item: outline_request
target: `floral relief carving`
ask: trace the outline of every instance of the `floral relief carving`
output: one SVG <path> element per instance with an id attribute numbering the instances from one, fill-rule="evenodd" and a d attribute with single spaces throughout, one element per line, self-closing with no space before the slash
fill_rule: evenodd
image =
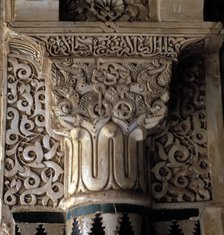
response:
<path id="1" fill-rule="evenodd" d="M 63 4 L 64 7 L 61 10 L 63 16 L 61 20 L 82 21 L 127 21 L 131 22 L 136 21 L 150 21 L 149 14 L 149 10 L 148 1 L 143 0 L 133 0 L 135 1 L 129 0 L 86 0 L 82 1 L 78 0 L 70 0 Z"/>
<path id="2" fill-rule="evenodd" d="M 137 123 L 147 128 L 154 127 L 165 114 L 166 110 L 165 104 L 169 99 L 168 86 L 171 76 L 171 61 L 154 59 L 146 61 L 138 60 L 132 60 L 126 59 L 125 61 L 116 59 L 116 61 L 109 59 L 100 59 L 95 61 L 90 58 L 88 63 L 81 60 L 74 63 L 68 62 L 63 63 L 59 62 L 53 63 L 52 70 L 52 77 L 53 81 L 52 88 L 54 93 L 53 110 L 60 124 L 65 128 L 70 129 L 83 123 L 90 123 L 94 128 L 111 120 L 116 123 L 126 132 L 135 127 Z"/>
<path id="3" fill-rule="evenodd" d="M 120 17 L 124 12 L 125 8 L 125 4 L 123 0 L 114 0 L 110 1 L 106 0 L 94 0 L 93 2 L 93 6 L 94 12 L 97 18 L 103 21 L 113 21 Z"/>
<path id="4" fill-rule="evenodd" d="M 53 138 L 49 136 L 46 130 L 45 113 L 45 82 L 42 76 L 40 68 L 39 52 L 28 46 L 20 47 L 11 45 L 8 57 L 7 97 L 7 102 L 5 148 L 5 184 L 4 203 L 11 206 L 20 205 L 24 206 L 29 205 L 57 206 L 63 196 L 63 153 L 61 152 L 59 142 Z"/>
<path id="5" fill-rule="evenodd" d="M 167 109 L 165 105 L 169 98 L 168 88 L 170 83 L 172 60 L 154 59 L 143 60 L 137 59 L 111 59 L 107 58 L 93 59 L 82 59 L 70 59 L 62 61 L 52 60 L 52 78 L 48 85 L 53 95 L 49 101 L 50 103 L 48 112 L 50 117 L 50 123 L 53 131 L 65 137 L 66 167 L 67 171 L 66 176 L 66 199 L 75 194 L 77 199 L 79 194 L 112 190 L 132 190 L 147 194 L 146 184 L 147 184 L 143 142 L 146 136 L 146 130 L 153 128 L 158 125 L 160 121 L 166 115 Z M 112 196 L 108 195 L 107 200 Z"/>
<path id="6" fill-rule="evenodd" d="M 201 48 L 203 41 L 193 38 L 181 38 L 161 36 L 123 36 L 119 35 L 77 36 L 72 35 L 56 35 L 35 37 L 38 49 L 20 44 L 10 44 L 10 51 L 8 55 L 7 100 L 5 147 L 5 181 L 4 202 L 8 205 L 30 205 L 57 206 L 65 196 L 64 208 L 69 207 L 74 203 L 78 204 L 95 196 L 101 199 L 104 194 L 107 199 L 116 195 L 122 203 L 129 197 L 127 192 L 131 191 L 134 198 L 129 198 L 132 203 L 148 206 L 151 200 L 148 194 L 147 169 L 144 154 L 144 141 L 147 136 L 147 130 L 154 133 L 167 113 L 167 103 L 169 99 L 169 86 L 171 79 L 172 61 L 177 60 L 179 53 L 190 46 L 194 42 L 199 42 L 196 48 Z M 205 103 L 205 84 L 203 70 L 203 60 L 182 66 L 183 60 L 178 64 L 181 68 L 172 91 L 171 112 L 163 131 L 157 131 L 153 139 L 155 145 L 154 156 L 151 162 L 152 193 L 156 202 L 202 201 L 211 199 L 211 183 L 207 153 L 207 141 Z M 63 136 L 63 145 L 49 135 L 46 128 L 54 134 Z M 42 73 L 43 46 L 47 58 L 44 65 L 45 73 Z M 66 152 L 65 167 L 66 171 L 64 177 L 63 154 L 60 147 Z"/>
<path id="7" fill-rule="evenodd" d="M 152 162 L 152 192 L 154 199 L 158 202 L 206 201 L 211 200 L 211 183 L 209 161 L 207 153 L 207 129 L 205 105 L 205 71 L 203 59 L 190 59 L 194 62 L 181 62 L 177 74 L 173 87 L 171 90 L 172 94 L 169 118 L 163 130 L 153 138 L 156 146 L 155 153 Z"/>

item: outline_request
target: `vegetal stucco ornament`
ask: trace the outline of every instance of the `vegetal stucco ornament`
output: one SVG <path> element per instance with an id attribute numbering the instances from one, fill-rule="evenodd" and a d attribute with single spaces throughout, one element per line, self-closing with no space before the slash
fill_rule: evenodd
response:
<path id="1" fill-rule="evenodd" d="M 81 0 L 83 1 L 77 0 L 70 0 L 66 2 L 68 3 L 63 3 L 63 9 L 61 11 L 63 16 L 61 20 L 84 21 L 127 21 L 131 22 L 136 21 L 149 21 L 149 10 L 148 1 L 137 0 Z"/>
<path id="2" fill-rule="evenodd" d="M 203 58 L 194 58 L 190 57 L 180 62 L 178 71 L 173 84 L 170 109 L 169 118 L 162 132 L 153 137 L 155 143 L 154 156 L 152 159 L 152 191 L 154 199 L 159 202 L 179 202 L 188 201 L 190 202 L 211 200 L 211 183 L 209 161 L 207 153 L 207 123 L 205 107 L 205 70 Z"/>
<path id="3" fill-rule="evenodd" d="M 137 124 L 148 129 L 154 127 L 164 116 L 166 112 L 165 104 L 168 100 L 169 96 L 168 87 L 171 76 L 171 61 L 154 59 L 150 60 L 133 60 L 129 59 L 121 60 L 116 59 L 116 63 L 113 59 L 100 59 L 95 61 L 91 59 L 87 60 L 78 60 L 74 59 L 74 61 L 69 61 L 64 63 L 58 62 L 53 63 L 52 68 L 52 90 L 54 94 L 53 110 L 60 124 L 65 128 L 70 129 L 77 126 L 85 126 L 92 125 L 91 132 L 95 132 L 106 123 L 111 120 L 119 126 L 126 133 L 135 128 Z"/>
<path id="4" fill-rule="evenodd" d="M 28 206 L 42 205 L 43 206 L 57 206 L 64 195 L 63 180 L 63 153 L 61 152 L 59 143 L 46 132 L 45 110 L 46 106 L 45 101 L 45 83 L 41 71 L 41 52 L 40 48 L 28 41 L 25 45 L 22 39 L 12 39 L 9 44 L 8 63 L 7 90 L 6 128 L 5 139 L 5 185 L 4 202 L 6 205 L 13 206 L 19 205 Z"/>
<path id="5" fill-rule="evenodd" d="M 67 171 L 66 178 L 66 198 L 76 196 L 76 204 L 83 193 L 87 193 L 96 192 L 103 195 L 103 191 L 120 191 L 128 197 L 127 191 L 132 190 L 143 194 L 147 194 L 147 184 L 143 142 L 146 136 L 146 130 L 153 128 L 158 125 L 159 121 L 166 115 L 167 109 L 165 105 L 169 98 L 168 88 L 171 77 L 171 60 L 153 59 L 144 60 L 136 59 L 105 59 L 101 58 L 96 60 L 92 59 L 78 59 L 68 60 L 64 62 L 53 61 L 51 65 L 52 69 L 52 75 L 51 80 L 48 85 L 50 89 L 48 92 L 53 94 L 49 101 L 49 122 L 54 132 L 65 136 L 65 147 L 67 155 L 66 160 L 66 166 Z M 106 195 L 105 200 L 112 200 L 114 193 Z M 134 203 L 147 204 L 148 200 L 140 202 Z M 100 199 L 95 195 L 93 199 L 96 201 Z M 120 196 L 120 200 L 124 202 L 125 198 Z M 90 200 L 91 195 L 85 199 Z"/>

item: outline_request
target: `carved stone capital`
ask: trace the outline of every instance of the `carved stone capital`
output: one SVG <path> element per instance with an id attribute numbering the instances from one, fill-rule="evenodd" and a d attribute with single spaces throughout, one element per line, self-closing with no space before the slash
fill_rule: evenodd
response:
<path id="1" fill-rule="evenodd" d="M 146 137 L 146 130 L 156 127 L 165 116 L 167 111 L 166 104 L 169 98 L 168 88 L 171 78 L 172 61 L 163 59 L 130 59 L 108 58 L 92 59 L 74 59 L 66 61 L 53 60 L 51 64 L 51 79 L 48 86 L 52 95 L 49 99 L 49 106 L 50 122 L 53 132 L 65 136 L 65 149 L 67 149 L 66 169 L 68 169 L 66 176 L 66 198 L 70 201 L 64 205 L 71 205 L 71 196 L 76 198 L 76 204 L 85 204 L 91 197 L 84 194 L 94 194 L 95 201 L 100 200 L 111 202 L 118 199 L 122 204 L 127 200 L 134 204 L 144 204 L 138 193 L 147 194 L 146 166 L 144 162 L 144 151 L 143 142 Z M 129 197 L 127 191 L 133 191 Z"/>
<path id="2" fill-rule="evenodd" d="M 218 50 L 220 42 L 212 44 L 210 38 L 216 37 L 218 29 L 210 34 L 205 25 L 202 34 L 196 32 L 200 25 L 194 28 L 194 34 L 189 34 L 189 24 L 176 33 L 176 28 L 168 29 L 165 33 L 154 24 L 149 25 L 145 24 L 128 24 L 109 22 L 102 22 L 90 25 L 79 24 L 57 31 L 58 24 L 53 28 L 51 33 L 46 33 L 46 28 L 28 28 L 18 26 L 20 22 L 14 22 L 18 27 L 17 31 L 29 35 L 20 37 L 16 34 L 8 38 L 7 79 L 7 105 L 5 143 L 5 180 L 4 203 L 10 206 L 43 206 L 56 207 L 60 205 L 66 212 L 80 206 L 108 203 L 113 205 L 115 203 L 150 207 L 152 199 L 149 194 L 148 163 L 145 157 L 145 142 L 148 131 L 156 131 L 167 114 L 167 103 L 170 97 L 169 87 L 172 75 L 172 64 L 184 60 L 186 54 L 211 53 Z M 204 76 L 199 76 L 203 63 L 203 59 L 197 63 L 185 62 L 192 68 L 187 68 L 184 74 L 182 69 L 176 94 L 183 98 L 172 113 L 170 124 L 155 136 L 155 155 L 152 172 L 152 197 L 158 202 L 210 200 L 210 179 L 206 151 L 206 116 L 204 112 Z M 103 215 L 103 224 L 112 232 L 117 225 L 117 212 L 109 216 Z M 84 225 L 92 226 L 92 222 L 85 216 L 77 221 L 82 230 Z M 135 230 L 139 231 L 137 224 L 140 216 L 132 215 L 129 219 L 135 221 Z M 186 193 L 179 196 L 179 188 L 185 189 Z M 190 113 L 192 107 L 194 107 L 194 113 Z M 203 174 L 205 181 L 200 180 Z M 71 231 L 71 220 L 68 224 Z M 195 160 L 198 159 L 194 169 Z"/>
<path id="3" fill-rule="evenodd" d="M 109 138 L 113 137 L 118 127 L 122 129 L 122 132 L 126 134 L 139 126 L 148 129 L 153 128 L 164 116 L 166 112 L 165 104 L 169 98 L 168 88 L 171 78 L 171 60 L 157 59 L 150 59 L 146 60 L 138 59 L 108 59 L 102 58 L 98 59 L 75 59 L 67 61 L 54 61 L 51 66 L 52 70 L 52 78 L 49 91 L 53 94 L 50 98 L 50 108 L 49 113 L 53 113 L 52 124 L 53 129 L 59 129 L 70 130 L 75 127 L 84 127 L 96 136 L 108 121 L 116 122 L 117 128 L 111 126 L 104 130 L 104 134 Z"/>

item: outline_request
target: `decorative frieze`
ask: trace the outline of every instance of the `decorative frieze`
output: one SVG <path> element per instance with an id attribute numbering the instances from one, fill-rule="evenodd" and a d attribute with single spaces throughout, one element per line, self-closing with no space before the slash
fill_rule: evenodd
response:
<path id="1" fill-rule="evenodd" d="M 150 233 L 148 234 L 165 235 L 199 235 L 201 234 L 201 230 L 199 218 L 201 215 L 200 216 L 200 211 L 197 209 L 190 208 L 186 209 L 174 209 L 168 208 L 170 209 L 151 210 L 150 220 L 151 222 L 151 226 Z"/>
<path id="2" fill-rule="evenodd" d="M 65 235 L 65 226 L 62 224 L 50 224 L 32 223 L 18 223 L 16 226 L 16 234 L 23 235 L 44 234 L 47 235 Z"/>
<path id="3" fill-rule="evenodd" d="M 43 36 L 33 37 L 43 45 L 47 53 L 46 57 L 63 57 L 67 56 L 84 57 L 89 57 L 93 56 L 98 58 L 99 57 L 130 57 L 151 58 L 155 57 L 168 58 L 176 60 L 180 52 L 184 49 L 192 45 L 198 44 L 198 49 L 202 48 L 205 42 L 199 38 L 175 37 L 166 36 L 134 35 L 115 35 L 102 35 L 90 36 L 84 35 L 80 36 L 68 35 L 57 35 Z"/>
<path id="4" fill-rule="evenodd" d="M 174 220 L 172 221 L 154 222 L 152 225 L 153 234 L 162 235 L 174 235 L 178 234 L 183 235 L 201 235 L 200 226 L 199 221 L 195 220 L 182 220 L 178 221 Z"/>

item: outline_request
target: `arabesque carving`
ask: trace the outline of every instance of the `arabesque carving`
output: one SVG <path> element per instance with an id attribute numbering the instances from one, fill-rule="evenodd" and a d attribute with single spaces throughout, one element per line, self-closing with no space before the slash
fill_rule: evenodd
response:
<path id="1" fill-rule="evenodd" d="M 164 127 L 164 130 L 154 137 L 156 147 L 154 156 L 152 160 L 152 191 L 154 199 L 159 202 L 179 202 L 188 201 L 190 202 L 211 200 L 211 183 L 209 161 L 207 153 L 207 124 L 205 106 L 205 70 L 203 58 L 191 58 L 180 62 L 179 68 L 173 86 L 169 117 L 167 123 Z"/>
<path id="2" fill-rule="evenodd" d="M 62 62 L 52 61 L 52 80 L 49 86 L 54 95 L 50 98 L 49 112 L 51 116 L 50 124 L 53 131 L 65 136 L 65 146 L 67 155 L 66 166 L 67 198 L 75 194 L 77 198 L 80 193 L 97 192 L 112 190 L 131 190 L 141 192 L 147 195 L 147 190 L 146 167 L 144 158 L 143 141 L 146 136 L 146 130 L 155 127 L 159 122 L 166 115 L 167 109 L 165 105 L 169 98 L 168 88 L 171 77 L 171 60 L 153 59 L 148 60 L 130 59 L 121 60 L 119 59 L 95 59 L 75 59 Z M 108 194 L 107 199 L 111 198 Z"/>
<path id="3" fill-rule="evenodd" d="M 87 60 L 77 60 L 64 62 L 55 62 L 52 66 L 52 90 L 54 94 L 54 98 L 51 104 L 55 116 L 60 124 L 67 129 L 78 126 L 85 126 L 92 125 L 91 131 L 95 132 L 106 123 L 111 120 L 123 129 L 125 134 L 138 125 L 143 126 L 147 129 L 154 127 L 164 116 L 166 112 L 165 104 L 168 100 L 169 96 L 168 87 L 171 77 L 171 61 L 159 59 L 143 60 L 135 60 L 127 59 L 123 60 L 105 59 L 102 58 L 95 61 L 90 58 L 88 63 Z"/>
<path id="4" fill-rule="evenodd" d="M 185 64 L 180 70 L 182 74 L 176 85 L 177 91 L 172 91 L 172 95 L 184 98 L 173 103 L 177 105 L 170 114 L 169 124 L 161 131 L 155 130 L 161 127 L 162 121 L 167 115 L 167 103 L 170 97 L 169 88 L 172 75 L 173 62 L 179 59 L 180 52 L 188 54 L 197 49 L 204 50 L 205 42 L 200 36 L 190 37 L 186 34 L 173 34 L 174 36 L 147 33 L 138 35 L 137 30 L 133 33 L 122 32 L 122 26 L 113 22 L 101 23 L 89 33 L 76 33 L 82 25 L 76 30 L 66 28 L 64 33 L 44 34 L 46 28 L 40 28 L 41 33 L 28 33 L 31 37 L 20 38 L 16 36 L 9 39 L 7 94 L 7 111 L 5 147 L 5 180 L 4 203 L 10 206 L 59 206 L 67 213 L 67 225 L 72 229 L 76 215 L 69 212 L 78 207 L 88 205 L 92 207 L 106 203 L 116 209 L 114 204 L 131 205 L 150 208 L 151 196 L 148 191 L 149 186 L 148 165 L 145 157 L 144 144 L 148 133 L 158 133 L 154 138 L 151 147 L 155 144 L 154 155 L 152 162 L 152 186 L 153 196 L 156 202 L 202 201 L 211 199 L 211 183 L 207 153 L 207 143 L 204 84 L 202 73 L 203 60 L 194 65 Z M 105 216 L 106 212 L 102 217 L 103 231 L 121 231 L 117 212 Z M 77 222 L 77 227 L 83 233 L 92 229 L 93 222 L 88 219 L 88 210 Z M 128 219 L 131 225 L 130 231 L 140 231 L 141 217 L 133 213 Z M 26 226 L 18 223 L 20 231 L 25 230 Z M 47 225 L 41 230 L 50 231 L 51 227 Z M 56 138 L 60 136 L 61 141 L 61 146 Z M 34 225 L 32 232 L 37 229 Z"/>
<path id="5" fill-rule="evenodd" d="M 48 206 L 57 206 L 64 195 L 63 180 L 63 153 L 61 152 L 59 142 L 50 136 L 46 131 L 45 110 L 46 106 L 45 101 L 45 84 L 41 73 L 40 48 L 35 48 L 31 43 L 23 44 L 22 40 L 18 39 L 10 43 L 10 50 L 8 56 L 7 98 L 6 136 L 5 152 L 6 156 L 5 161 L 5 185 L 4 204 L 12 206 L 21 205 L 25 205 L 33 206 L 37 205 Z"/>
<path id="6" fill-rule="evenodd" d="M 63 14 L 62 20 L 83 21 L 127 21 L 131 22 L 136 21 L 149 21 L 149 6 L 148 0 L 101 0 L 68 0 L 67 3 L 63 3 L 64 7 L 60 9 Z"/>

